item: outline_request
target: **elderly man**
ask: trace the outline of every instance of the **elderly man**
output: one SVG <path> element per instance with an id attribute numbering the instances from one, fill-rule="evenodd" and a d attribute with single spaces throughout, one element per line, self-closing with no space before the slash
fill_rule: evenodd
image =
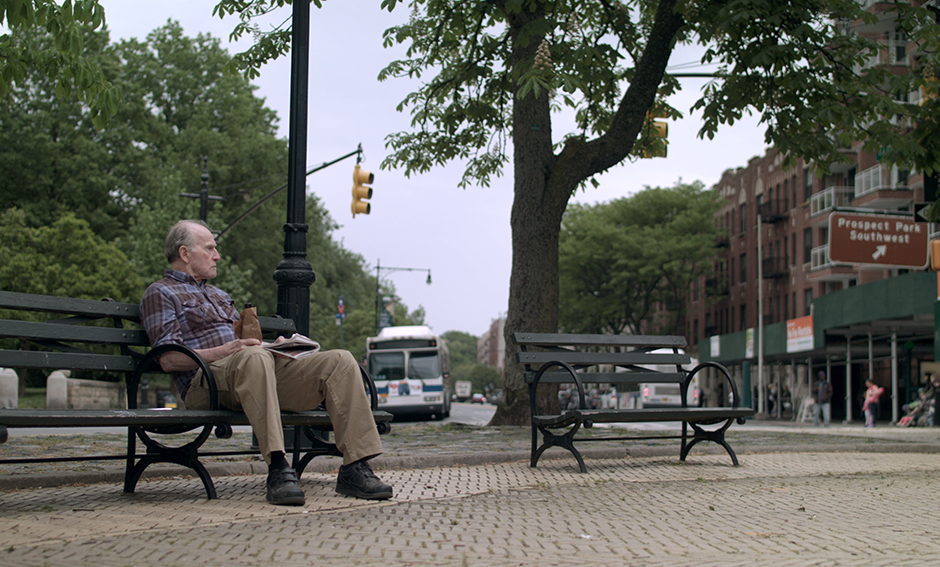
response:
<path id="1" fill-rule="evenodd" d="M 316 409 L 324 400 L 332 422 L 336 445 L 343 454 L 343 463 L 338 474 L 336 492 L 366 499 L 386 499 L 392 497 L 392 488 L 377 478 L 366 461 L 382 453 L 382 447 L 356 360 L 348 351 L 326 351 L 298 360 L 275 357 L 255 339 L 238 339 L 232 326 L 240 317 L 230 296 L 206 282 L 217 275 L 216 265 L 220 258 L 213 235 L 203 221 L 184 220 L 173 226 L 167 235 L 165 254 L 171 268 L 165 271 L 163 279 L 150 285 L 141 302 L 142 321 L 152 345 L 177 344 L 192 348 L 209 363 L 217 383 L 219 404 L 230 409 L 244 411 L 256 435 L 261 452 L 269 468 L 266 499 L 274 504 L 303 505 L 304 497 L 297 475 L 286 460 L 280 412 Z M 159 359 L 163 369 L 171 373 L 178 390 L 188 408 L 208 409 L 208 386 L 193 360 L 179 352 L 168 352 Z"/>

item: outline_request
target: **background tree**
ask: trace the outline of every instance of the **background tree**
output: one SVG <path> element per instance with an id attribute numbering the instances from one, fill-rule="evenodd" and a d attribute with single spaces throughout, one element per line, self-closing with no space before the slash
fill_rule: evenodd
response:
<path id="1" fill-rule="evenodd" d="M 709 271 L 714 260 L 714 244 L 718 232 L 713 218 L 720 205 L 718 195 L 697 183 L 679 184 L 672 188 L 648 188 L 632 196 L 593 206 L 577 205 L 569 206 L 562 223 L 559 257 L 560 296 L 559 325 L 566 332 L 583 333 L 684 334 L 684 313 L 692 283 Z"/>
<path id="2" fill-rule="evenodd" d="M 88 107 L 70 98 L 57 96 L 55 80 L 34 67 L 27 67 L 27 81 L 14 84 L 0 102 L 0 212 L 19 207 L 5 225 L 31 231 L 53 226 L 68 215 L 123 253 L 106 262 L 96 262 L 76 253 L 77 264 L 56 253 L 33 267 L 61 265 L 63 275 L 85 270 L 74 286 L 35 284 L 30 288 L 14 287 L 26 279 L 51 283 L 62 280 L 39 277 L 34 270 L 10 271 L 22 261 L 10 262 L 7 276 L 13 278 L 3 288 L 84 297 L 78 283 L 126 276 L 133 285 L 122 287 L 120 294 L 100 290 L 90 294 L 137 302 L 148 283 L 160 278 L 167 265 L 162 249 L 167 228 L 181 218 L 198 218 L 199 202 L 180 197 L 180 193 L 198 193 L 207 156 L 210 194 L 224 196 L 226 201 L 210 203 L 208 222 L 216 231 L 232 226 L 220 239 L 222 259 L 216 284 L 230 292 L 237 303 L 253 302 L 263 314 L 274 314 L 277 294 L 272 275 L 283 250 L 284 194 L 271 199 L 231 226 L 252 205 L 286 181 L 287 141 L 277 137 L 277 115 L 253 94 L 255 89 L 244 77 L 224 72 L 232 57 L 210 36 L 186 37 L 179 24 L 170 20 L 143 39 L 110 43 L 107 30 L 83 29 L 82 58 L 93 63 L 124 96 L 107 129 L 95 130 Z M 311 289 L 311 333 L 327 348 L 339 347 L 338 328 L 334 325 L 337 298 L 342 294 L 347 304 L 344 344 L 362 352 L 366 337 L 374 334 L 375 278 L 369 275 L 362 257 L 346 250 L 331 236 L 338 226 L 314 194 L 307 200 L 308 247 L 318 266 L 318 282 Z M 54 41 L 43 27 L 27 32 L 37 46 Z M 64 235 L 60 230 L 46 233 L 52 247 Z M 409 319 L 406 306 L 401 316 Z"/>
<path id="3" fill-rule="evenodd" d="M 100 29 L 104 22 L 104 10 L 96 0 L 70 0 L 60 4 L 54 0 L 2 0 L 0 4 L 0 26 L 8 28 L 9 33 L 0 34 L 0 100 L 14 84 L 21 86 L 30 83 L 30 75 L 37 72 L 56 86 L 56 95 L 63 98 L 75 98 L 88 105 L 89 117 L 96 127 L 103 127 L 120 104 L 121 94 L 106 78 L 93 59 L 85 57 L 84 43 L 87 31 Z M 35 42 L 37 30 L 45 31 L 50 41 Z"/>
<path id="4" fill-rule="evenodd" d="M 503 382 L 502 377 L 495 367 L 477 362 L 477 349 L 478 337 L 462 331 L 447 331 L 441 335 L 446 340 L 450 355 L 451 365 L 451 383 L 460 380 L 470 381 L 472 385 L 472 392 L 487 392 L 488 396 L 490 388 L 497 389 L 502 388 Z"/>

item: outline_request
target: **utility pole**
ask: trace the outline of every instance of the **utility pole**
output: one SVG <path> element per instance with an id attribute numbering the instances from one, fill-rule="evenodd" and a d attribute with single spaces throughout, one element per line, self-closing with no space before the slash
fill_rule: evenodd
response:
<path id="1" fill-rule="evenodd" d="M 204 166 L 201 178 L 201 188 L 200 193 L 196 194 L 192 193 L 181 193 L 180 197 L 195 198 L 200 200 L 200 218 L 203 222 L 207 222 L 208 206 L 208 200 L 224 201 L 224 197 L 208 195 L 208 184 L 209 176 L 207 163 L 209 158 L 204 155 Z"/>

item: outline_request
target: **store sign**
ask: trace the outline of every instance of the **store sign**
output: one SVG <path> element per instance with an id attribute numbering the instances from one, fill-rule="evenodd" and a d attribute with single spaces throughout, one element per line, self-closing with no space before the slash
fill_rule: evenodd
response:
<path id="1" fill-rule="evenodd" d="M 787 353 L 791 353 L 812 350 L 814 345 L 812 315 L 786 321 L 787 323 Z"/>

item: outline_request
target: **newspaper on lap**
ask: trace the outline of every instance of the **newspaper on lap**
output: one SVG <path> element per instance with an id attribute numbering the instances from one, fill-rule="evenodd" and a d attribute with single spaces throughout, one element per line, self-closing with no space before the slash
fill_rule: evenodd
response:
<path id="1" fill-rule="evenodd" d="M 276 356 L 293 359 L 301 359 L 312 355 L 318 352 L 320 348 L 319 343 L 303 335 L 296 333 L 289 338 L 281 342 L 265 343 L 262 346 Z"/>

